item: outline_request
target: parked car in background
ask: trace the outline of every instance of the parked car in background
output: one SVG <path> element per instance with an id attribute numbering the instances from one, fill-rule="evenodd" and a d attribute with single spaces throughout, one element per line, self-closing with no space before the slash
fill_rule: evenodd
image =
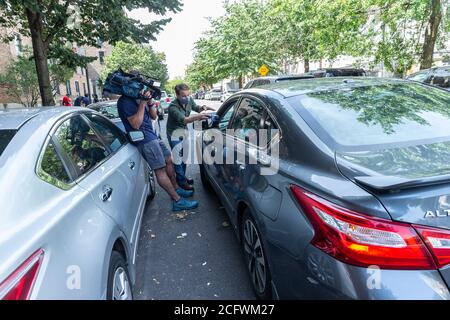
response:
<path id="1" fill-rule="evenodd" d="M 93 104 L 91 104 L 88 108 L 98 112 L 110 120 L 124 132 L 125 132 L 125 128 L 119 116 L 117 106 L 117 100 L 114 100 L 110 101 L 100 102 Z"/>
<path id="2" fill-rule="evenodd" d="M 221 97 L 222 93 L 222 90 L 217 88 L 215 89 L 213 89 L 206 94 L 205 99 L 208 100 L 214 100 L 219 101 Z"/>
<path id="3" fill-rule="evenodd" d="M 202 90 L 198 90 L 194 95 L 194 99 L 202 100 L 205 99 L 205 92 Z"/>
<path id="4" fill-rule="evenodd" d="M 75 300 L 110 299 L 124 300 L 133 298 L 132 288 L 136 278 L 136 258 L 141 222 L 146 202 L 154 196 L 155 189 L 154 180 L 148 165 L 136 147 L 130 143 L 144 139 L 142 132 L 135 132 L 128 137 L 105 117 L 91 110 L 82 108 L 43 108 L 0 111 L 0 198 L 2 206 L 0 216 L 0 300 L 51 299 Z M 73 284 L 68 280 L 72 275 L 74 280 Z"/>
<path id="5" fill-rule="evenodd" d="M 239 89 L 230 89 L 226 88 L 222 93 L 220 99 L 221 102 L 224 102 L 230 97 L 234 94 L 240 91 Z"/>
<path id="6" fill-rule="evenodd" d="M 270 84 L 288 81 L 297 80 L 309 79 L 314 78 L 314 76 L 307 74 L 302 74 L 298 75 L 287 75 L 273 76 L 261 77 L 250 80 L 245 86 L 244 89 L 248 89 L 262 86 Z"/>
<path id="7" fill-rule="evenodd" d="M 387 299 L 450 299 L 450 195 L 450 117 L 449 112 L 450 96 L 439 89 L 410 81 L 361 77 L 347 79 L 329 78 L 282 82 L 255 89 L 244 90 L 227 100 L 209 122 L 207 128 L 214 128 L 224 135 L 223 141 L 233 141 L 233 146 L 218 154 L 217 134 L 204 131 L 199 153 L 216 157 L 220 154 L 224 158 L 214 162 L 205 159 L 201 165 L 201 177 L 205 187 L 211 187 L 219 196 L 239 239 L 254 290 L 259 298 L 302 299 L 356 299 L 360 300 Z M 258 130 L 267 130 L 268 138 L 263 145 L 257 138 Z M 376 289 L 369 284 L 376 276 Z"/>
<path id="8" fill-rule="evenodd" d="M 313 75 L 315 78 L 332 77 L 360 77 L 367 76 L 367 75 L 366 71 L 362 69 L 352 68 L 328 68 L 326 69 L 321 69 L 310 72 L 309 74 Z"/>
<path id="9" fill-rule="evenodd" d="M 443 88 L 450 91 L 450 66 L 445 66 L 443 67 L 438 67 L 420 71 L 411 75 L 407 77 L 408 80 L 415 81 L 435 86 Z"/>
<path id="10" fill-rule="evenodd" d="M 173 99 L 168 95 L 166 91 L 162 91 L 162 93 L 161 98 L 159 102 L 160 106 L 163 111 L 163 113 L 168 113 L 168 109 Z"/>

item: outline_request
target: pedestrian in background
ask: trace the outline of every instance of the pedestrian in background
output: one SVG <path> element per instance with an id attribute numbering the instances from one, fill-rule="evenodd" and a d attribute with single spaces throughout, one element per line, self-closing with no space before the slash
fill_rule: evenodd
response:
<path id="1" fill-rule="evenodd" d="M 89 106 L 91 104 L 91 100 L 89 96 L 89 94 L 85 94 L 83 99 L 82 102 L 85 107 Z"/>
<path id="2" fill-rule="evenodd" d="M 82 103 L 82 101 L 83 101 L 81 96 L 79 95 L 78 95 L 74 102 L 74 106 L 77 107 L 81 107 Z"/>
<path id="3" fill-rule="evenodd" d="M 183 142 L 182 138 L 173 136 L 174 132 L 181 129 L 183 130 L 187 130 L 187 124 L 208 119 L 208 115 L 201 113 L 208 110 L 214 111 L 214 109 L 205 105 L 201 107 L 197 105 L 192 97 L 190 97 L 190 89 L 188 85 L 184 84 L 180 84 L 175 87 L 175 90 L 177 99 L 173 100 L 169 106 L 169 110 L 167 124 L 167 137 L 172 150 L 178 145 Z M 176 161 L 175 168 L 176 176 L 178 185 L 185 190 L 193 190 L 193 180 L 186 177 L 187 164 L 182 161 Z M 183 159 L 183 148 L 180 148 L 179 154 L 174 156 L 181 157 L 178 159 Z M 192 110 L 199 114 L 191 115 Z"/>
<path id="4" fill-rule="evenodd" d="M 69 107 L 72 106 L 72 101 L 70 97 L 70 95 L 68 92 L 63 98 L 63 106 Z"/>

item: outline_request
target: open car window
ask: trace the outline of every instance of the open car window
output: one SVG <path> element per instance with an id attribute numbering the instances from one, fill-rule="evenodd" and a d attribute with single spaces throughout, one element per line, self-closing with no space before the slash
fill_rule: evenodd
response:
<path id="1" fill-rule="evenodd" d="M 109 156 L 109 151 L 103 143 L 101 138 L 96 134 L 85 120 L 79 115 L 77 115 L 67 120 L 61 124 L 54 135 L 62 150 L 73 163 L 77 172 L 78 176 L 84 175 Z"/>

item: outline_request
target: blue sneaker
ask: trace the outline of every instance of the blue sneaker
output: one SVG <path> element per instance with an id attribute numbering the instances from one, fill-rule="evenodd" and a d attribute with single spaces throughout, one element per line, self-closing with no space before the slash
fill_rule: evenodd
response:
<path id="1" fill-rule="evenodd" d="M 179 189 L 176 190 L 177 193 L 180 197 L 185 198 L 189 198 L 193 196 L 194 195 L 194 191 L 190 191 L 179 188 Z"/>
<path id="2" fill-rule="evenodd" d="M 199 206 L 199 202 L 197 201 L 191 201 L 184 198 L 181 198 L 178 202 L 174 201 L 173 204 L 173 210 L 174 212 L 191 210 L 195 209 Z"/>

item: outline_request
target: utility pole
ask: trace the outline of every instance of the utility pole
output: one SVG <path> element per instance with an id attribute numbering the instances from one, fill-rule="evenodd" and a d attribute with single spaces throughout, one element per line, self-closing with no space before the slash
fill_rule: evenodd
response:
<path id="1" fill-rule="evenodd" d="M 89 99 L 92 99 L 91 92 L 90 81 L 89 76 L 88 65 L 90 64 L 86 64 L 85 72 L 86 74 L 87 87 L 88 91 Z M 92 100 L 91 101 L 92 103 Z"/>

